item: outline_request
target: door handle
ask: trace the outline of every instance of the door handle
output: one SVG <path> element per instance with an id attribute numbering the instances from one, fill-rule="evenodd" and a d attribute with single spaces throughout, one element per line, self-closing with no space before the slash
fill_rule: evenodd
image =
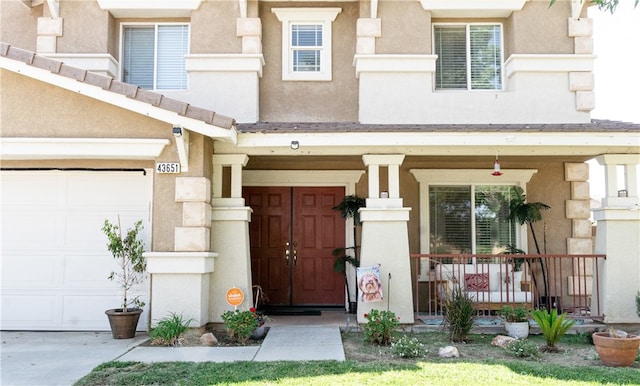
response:
<path id="1" fill-rule="evenodd" d="M 287 241 L 285 244 L 286 245 L 285 256 L 286 266 L 289 267 L 290 258 L 290 254 L 291 252 L 289 246 L 290 248 L 290 242 Z"/>
<path id="2" fill-rule="evenodd" d="M 286 248 L 285 253 L 285 259 L 287 267 L 289 267 L 291 259 L 292 256 L 293 258 L 293 266 L 295 267 L 297 264 L 297 251 L 295 248 L 298 244 L 294 241 L 292 245 L 288 240 L 285 244 Z M 293 250 L 291 247 L 293 244 Z"/>
<path id="3" fill-rule="evenodd" d="M 296 267 L 297 263 L 297 251 L 298 250 L 294 249 L 293 250 L 293 266 Z M 294 248 L 295 248 L 296 244 L 294 241 Z"/>

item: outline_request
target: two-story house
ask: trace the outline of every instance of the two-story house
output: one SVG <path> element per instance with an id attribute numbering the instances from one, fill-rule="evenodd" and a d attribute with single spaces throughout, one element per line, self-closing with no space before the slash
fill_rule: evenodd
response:
<path id="1" fill-rule="evenodd" d="M 635 167 L 640 161 L 640 124 L 591 120 L 590 112 L 595 106 L 592 22 L 582 1 L 514 0 L 293 1 L 255 0 L 1 0 L 0 21 L 2 204 L 2 329 L 107 330 L 105 309 L 119 306 L 114 286 L 105 279 L 112 266 L 100 228 L 105 218 L 121 220 L 125 228 L 140 218 L 144 220 L 150 284 L 137 290 L 148 302 L 142 326 L 175 311 L 201 325 L 220 321 L 222 312 L 233 308 L 224 300 L 227 289 L 238 287 L 247 295 L 243 308 L 252 306 L 252 285 L 260 285 L 274 307 L 346 307 L 344 277 L 333 270 L 333 248 L 354 245 L 351 219 L 345 222 L 333 208 L 348 194 L 367 198 L 361 211 L 361 266 L 380 266 L 384 302 L 359 303 L 358 319 L 369 309 L 390 307 L 404 324 L 415 321 L 417 287 L 431 280 L 429 259 L 411 260 L 410 254 L 497 254 L 508 244 L 536 254 L 528 227 L 508 221 L 507 203 L 514 186 L 523 189 L 529 201 L 543 202 L 551 207 L 534 226 L 546 254 L 570 256 L 606 254 L 606 261 L 566 270 L 555 282 L 565 296 L 589 296 L 590 312 L 610 323 L 639 323 L 632 305 L 640 284 L 640 215 Z M 587 160 L 596 158 L 607 167 L 607 196 L 595 216 L 599 223 L 595 243 L 592 238 Z M 617 168 L 625 168 L 626 194 L 618 194 Z M 578 294 L 570 283 L 589 277 L 589 290 Z"/>

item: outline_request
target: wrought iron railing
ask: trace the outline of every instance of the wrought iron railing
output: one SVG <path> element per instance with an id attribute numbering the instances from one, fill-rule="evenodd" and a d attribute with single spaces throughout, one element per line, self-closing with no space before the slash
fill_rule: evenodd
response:
<path id="1" fill-rule="evenodd" d="M 601 319 L 600 278 L 599 263 L 604 261 L 606 255 L 516 255 L 504 254 L 492 255 L 470 254 L 411 254 L 414 275 L 414 310 L 418 315 L 429 316 L 441 316 L 445 310 L 444 301 L 454 286 L 459 286 L 473 299 L 474 307 L 479 315 L 495 315 L 503 305 L 524 306 L 529 309 L 538 308 L 554 308 L 575 318 Z"/>

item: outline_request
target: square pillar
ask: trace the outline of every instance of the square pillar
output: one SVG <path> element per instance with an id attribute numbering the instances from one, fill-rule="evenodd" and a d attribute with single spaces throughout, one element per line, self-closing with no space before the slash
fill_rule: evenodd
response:
<path id="1" fill-rule="evenodd" d="M 373 309 L 384 310 L 388 309 L 396 314 L 400 319 L 400 324 L 414 324 L 414 319 L 412 283 L 409 251 L 408 230 L 407 225 L 411 208 L 360 208 L 360 219 L 362 223 L 362 232 L 360 266 L 364 267 L 380 265 L 381 277 L 384 301 L 363 303 L 359 295 L 358 300 L 358 313 L 357 318 L 359 323 L 366 323 L 364 315 Z"/>
<path id="2" fill-rule="evenodd" d="M 603 207 L 594 210 L 594 218 L 597 222 L 597 227 L 595 249 L 596 253 L 606 254 L 606 260 L 600 262 L 599 266 L 601 281 L 599 288 L 594 288 L 594 292 L 599 289 L 600 302 L 601 310 L 597 313 L 605 315 L 605 322 L 618 324 L 635 323 L 640 323 L 640 317 L 636 314 L 635 297 L 638 290 L 637 286 L 629 283 L 640 283 L 640 211 L 638 207 L 639 201 L 637 187 L 638 182 L 636 168 L 640 161 L 640 156 L 636 154 L 608 154 L 595 158 L 599 163 L 605 167 L 606 196 L 603 200 Z M 621 164 L 625 169 L 625 188 L 627 192 L 627 197 L 618 197 L 617 186 L 617 168 Z"/>
<path id="3" fill-rule="evenodd" d="M 190 327 L 200 327 L 209 322 L 209 299 L 210 273 L 214 271 L 214 258 L 218 255 L 210 252 L 148 252 L 144 254 L 147 261 L 147 270 L 150 274 L 152 286 L 151 291 L 152 296 L 151 315 L 151 324 L 155 325 L 159 320 L 168 316 L 172 313 L 181 314 L 185 320 L 192 319 Z"/>

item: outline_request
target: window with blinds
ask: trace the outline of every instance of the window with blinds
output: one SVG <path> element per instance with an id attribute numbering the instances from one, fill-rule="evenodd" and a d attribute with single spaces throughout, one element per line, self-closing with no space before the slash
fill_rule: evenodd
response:
<path id="1" fill-rule="evenodd" d="M 514 189 L 510 186 L 472 185 L 429 186 L 429 217 L 430 239 L 430 253 L 451 254 L 465 254 L 469 253 L 486 254 L 492 254 L 504 252 L 509 244 L 516 245 L 516 224 L 508 220 L 509 212 L 509 205 Z"/>
<path id="2" fill-rule="evenodd" d="M 123 26 L 123 37 L 122 78 L 124 82 L 135 84 L 144 89 L 171 90 L 180 90 L 187 89 L 187 74 L 185 68 L 185 56 L 188 52 L 189 38 L 189 27 L 185 24 L 157 24 L 153 25 Z"/>
<path id="3" fill-rule="evenodd" d="M 291 45 L 293 64 L 292 62 L 294 72 L 306 71 L 317 72 L 321 71 L 321 52 L 323 44 L 323 30 L 322 25 L 300 25 L 296 24 L 292 25 L 291 38 Z"/>
<path id="4" fill-rule="evenodd" d="M 436 89 L 469 90 L 502 90 L 502 26 L 498 24 L 446 24 L 434 26 L 434 51 L 438 56 L 436 61 L 435 84 Z"/>
<path id="5" fill-rule="evenodd" d="M 332 24 L 342 9 L 335 7 L 292 7 L 290 8 L 271 8 L 273 12 L 282 24 L 282 80 L 289 81 L 332 81 Z"/>

